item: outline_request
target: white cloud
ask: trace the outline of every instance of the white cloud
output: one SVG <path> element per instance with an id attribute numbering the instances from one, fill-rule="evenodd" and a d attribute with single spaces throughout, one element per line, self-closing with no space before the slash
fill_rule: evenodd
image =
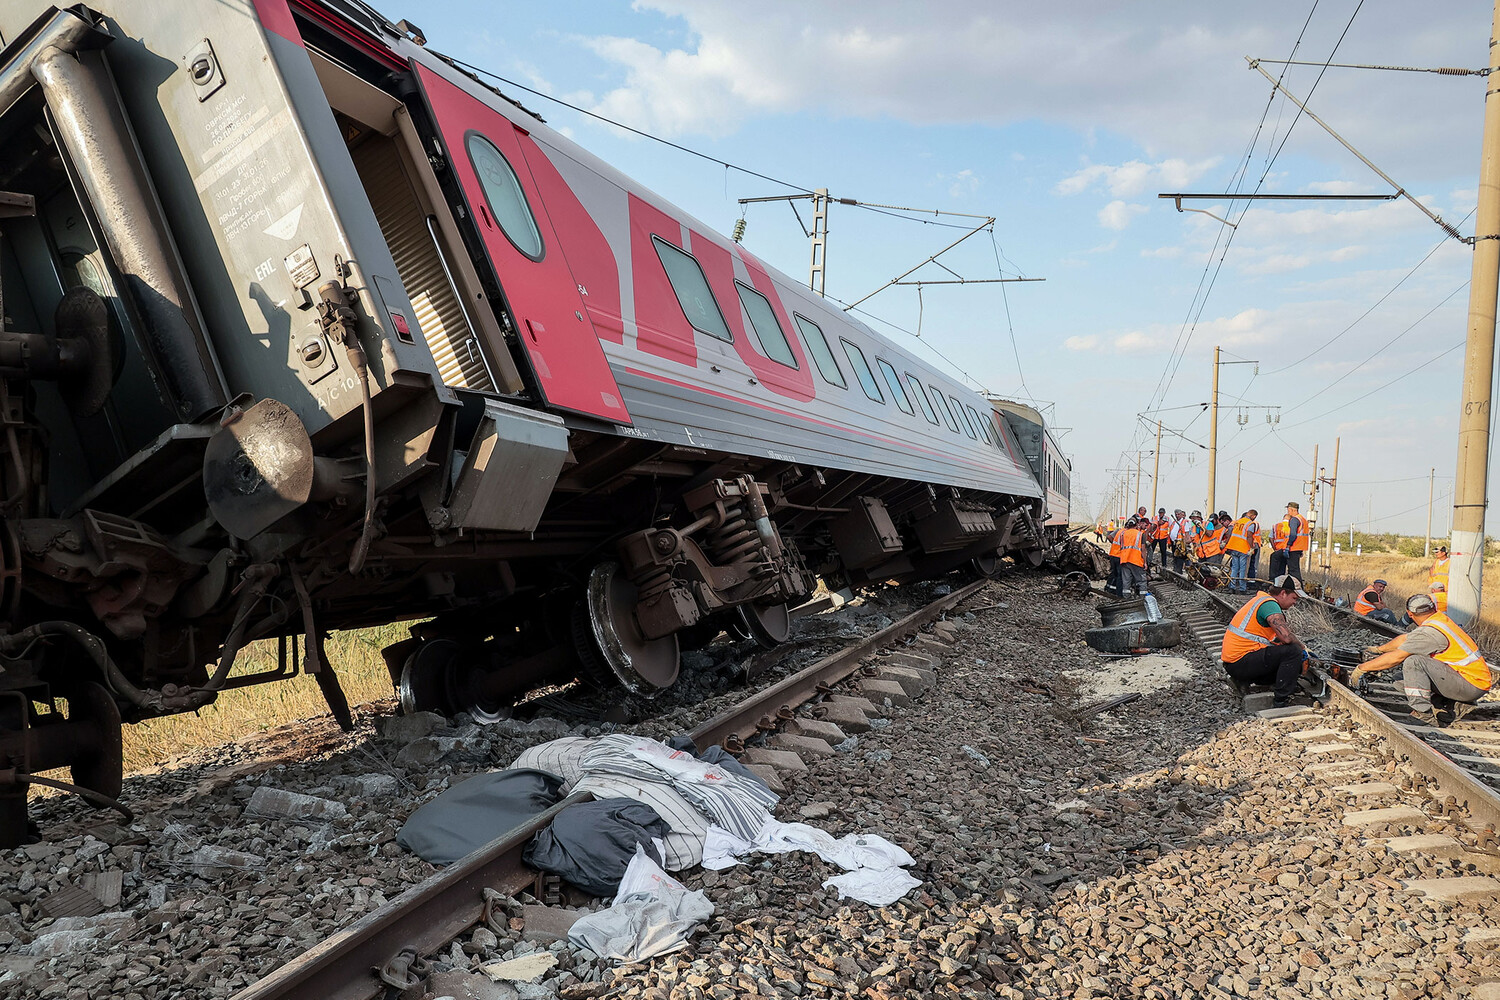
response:
<path id="1" fill-rule="evenodd" d="M 1372 193 L 1369 184 L 1362 184 L 1347 180 L 1337 180 L 1339 181 L 1312 182 L 1306 185 L 1310 193 L 1335 194 Z"/>
<path id="2" fill-rule="evenodd" d="M 1179 246 L 1164 246 L 1159 248 L 1149 249 L 1142 249 L 1139 254 L 1143 257 L 1169 259 L 1175 259 L 1181 257 L 1183 252 L 1183 248 Z"/>
<path id="3" fill-rule="evenodd" d="M 1082 336 L 1070 336 L 1063 341 L 1063 347 L 1069 351 L 1082 352 L 1090 352 L 1097 351 L 1101 343 L 1101 338 L 1097 335 L 1084 335 Z"/>
<path id="4" fill-rule="evenodd" d="M 1244 54 L 1276 55 L 1288 51 L 1305 16 L 1304 1 L 1274 0 L 1247 6 L 1164 0 L 1147 19 L 1133 5 L 1103 5 L 1081 19 L 1069 4 L 997 8 L 988 0 L 957 0 L 917 6 L 903 0 L 868 0 L 856 6 L 771 0 L 750 4 L 720 0 L 636 0 L 636 10 L 656 12 L 673 21 L 648 42 L 605 36 L 582 41 L 625 77 L 595 109 L 630 116 L 628 123 L 665 132 L 728 133 L 745 115 L 806 111 L 925 124 L 1047 122 L 1073 129 L 1087 142 L 1097 130 L 1128 136 L 1149 152 L 1169 148 L 1187 166 L 1244 146 L 1265 103 L 1267 84 L 1243 65 Z M 1478 131 L 1471 100 L 1455 94 L 1452 83 L 1330 73 L 1319 83 L 1314 108 L 1398 178 L 1405 164 L 1478 163 Z M 1401 61 L 1418 65 L 1461 65 L 1473 62 L 1473 41 L 1488 25 L 1482 11 L 1458 4 L 1434 6 L 1414 31 L 1401 4 L 1364 10 L 1348 43 L 1398 40 Z M 1310 50 L 1329 51 L 1343 26 L 1331 17 L 1314 20 L 1303 44 Z M 1300 122 L 1285 152 L 1294 155 L 1328 144 L 1311 122 Z M 1287 86 L 1305 95 L 1314 70 L 1288 72 Z"/>
<path id="5" fill-rule="evenodd" d="M 1060 181 L 1054 188 L 1055 193 L 1065 195 L 1081 193 L 1097 185 L 1103 185 L 1112 196 L 1119 198 L 1135 196 L 1155 188 L 1180 189 L 1200 177 L 1220 161 L 1216 157 L 1191 163 L 1182 159 L 1168 159 L 1153 164 L 1135 160 L 1115 166 L 1102 164 L 1089 164 Z"/>
<path id="6" fill-rule="evenodd" d="M 1133 217 L 1147 211 L 1145 206 L 1127 203 L 1120 200 L 1116 200 L 1109 203 L 1097 213 L 1100 226 L 1117 231 L 1123 230 L 1128 227 Z"/>
<path id="7" fill-rule="evenodd" d="M 964 169 L 953 175 L 939 174 L 939 180 L 947 182 L 949 195 L 954 198 L 959 198 L 978 192 L 981 182 L 972 169 Z"/>

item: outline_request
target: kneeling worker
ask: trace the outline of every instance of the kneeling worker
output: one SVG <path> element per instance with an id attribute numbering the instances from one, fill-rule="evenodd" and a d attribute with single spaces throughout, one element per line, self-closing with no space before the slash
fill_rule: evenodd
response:
<path id="1" fill-rule="evenodd" d="M 1296 577 L 1284 575 L 1273 580 L 1269 588 L 1251 597 L 1234 616 L 1223 637 L 1221 656 L 1226 672 L 1236 680 L 1252 683 L 1274 683 L 1273 706 L 1286 707 L 1297 690 L 1306 657 L 1304 644 L 1290 631 L 1284 612 L 1295 604 L 1299 597 L 1307 597 Z"/>
<path id="2" fill-rule="evenodd" d="M 1351 687 L 1365 674 L 1402 666 L 1404 691 L 1414 717 L 1434 726 L 1439 721 L 1433 703 L 1435 697 L 1452 702 L 1452 722 L 1462 718 L 1493 685 L 1492 673 L 1474 641 L 1455 621 L 1439 611 L 1431 597 L 1419 594 L 1407 599 L 1407 610 L 1417 627 L 1410 632 L 1373 649 L 1380 655 L 1356 668 L 1350 676 Z"/>

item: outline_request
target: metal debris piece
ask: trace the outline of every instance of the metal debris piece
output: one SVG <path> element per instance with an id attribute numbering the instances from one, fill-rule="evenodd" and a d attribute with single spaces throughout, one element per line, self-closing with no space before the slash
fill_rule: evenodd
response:
<path id="1" fill-rule="evenodd" d="M 96 896 L 78 884 L 72 884 L 48 895 L 40 904 L 40 909 L 46 916 L 57 918 L 73 916 L 84 917 L 92 917 L 105 912 L 105 906 Z"/>

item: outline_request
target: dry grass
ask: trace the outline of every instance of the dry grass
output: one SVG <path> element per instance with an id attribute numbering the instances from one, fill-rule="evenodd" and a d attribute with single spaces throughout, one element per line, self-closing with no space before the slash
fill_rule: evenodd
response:
<path id="1" fill-rule="evenodd" d="M 1413 558 L 1389 552 L 1369 553 L 1357 556 L 1345 551 L 1333 556 L 1331 570 L 1325 570 L 1319 565 L 1323 552 L 1314 554 L 1304 553 L 1304 571 L 1310 583 L 1321 584 L 1327 578 L 1331 594 L 1351 604 L 1357 591 L 1376 579 L 1385 579 L 1389 584 L 1385 596 L 1386 605 L 1399 615 L 1407 598 L 1415 594 L 1428 592 L 1428 574 L 1432 559 Z M 1486 584 L 1479 620 L 1480 627 L 1494 631 L 1500 638 L 1500 559 L 1488 559 L 1483 567 Z M 1479 640 L 1478 630 L 1471 630 Z"/>
<path id="2" fill-rule="evenodd" d="M 327 713 L 327 706 L 315 680 L 303 674 L 292 679 L 231 690 L 220 695 L 214 703 L 193 714 L 164 717 L 124 727 L 125 770 L 127 774 L 150 768 L 197 749 L 232 742 L 277 726 Z M 331 634 L 326 649 L 351 706 L 392 696 L 392 683 L 380 653 L 381 648 L 409 635 L 405 624 Z M 248 646 L 235 666 L 235 676 L 275 668 L 278 649 L 274 640 Z"/>

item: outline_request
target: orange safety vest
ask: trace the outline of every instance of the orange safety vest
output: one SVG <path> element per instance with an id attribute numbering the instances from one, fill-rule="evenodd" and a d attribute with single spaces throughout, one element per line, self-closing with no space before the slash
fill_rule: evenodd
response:
<path id="1" fill-rule="evenodd" d="M 1434 659 L 1454 669 L 1466 680 L 1477 687 L 1488 690 L 1492 682 L 1490 669 L 1471 637 L 1444 613 L 1438 612 L 1427 618 L 1421 625 L 1435 627 L 1448 641 L 1448 645 L 1442 652 L 1432 655 Z"/>
<path id="2" fill-rule="evenodd" d="M 1156 540 L 1165 540 L 1169 538 L 1172 524 L 1171 519 L 1162 519 L 1157 525 L 1153 537 Z"/>
<path id="3" fill-rule="evenodd" d="M 1307 526 L 1307 521 L 1299 515 L 1288 514 L 1287 521 L 1289 525 L 1288 533 L 1290 537 L 1290 521 L 1295 517 L 1298 522 L 1296 538 L 1290 541 L 1290 551 L 1308 551 L 1310 539 Z"/>
<path id="4" fill-rule="evenodd" d="M 1284 613 L 1275 599 L 1265 592 L 1260 592 L 1249 600 L 1234 616 L 1224 634 L 1221 649 L 1221 659 L 1227 663 L 1235 662 L 1252 652 L 1276 643 L 1276 632 L 1268 626 L 1261 624 L 1256 617 L 1257 610 L 1267 601 L 1277 605 L 1277 613 Z"/>
<path id="5" fill-rule="evenodd" d="M 1289 527 L 1286 521 L 1282 520 L 1273 526 L 1271 540 L 1271 546 L 1274 551 L 1282 551 L 1286 548 L 1289 534 Z"/>
<path id="6" fill-rule="evenodd" d="M 1446 590 L 1432 593 L 1429 595 L 1435 603 L 1439 613 L 1445 613 L 1448 601 L 1448 595 Z"/>
<path id="7" fill-rule="evenodd" d="M 1373 584 L 1360 590 L 1353 604 L 1353 609 L 1355 613 L 1362 616 L 1368 614 L 1375 609 L 1375 605 L 1365 600 L 1365 594 L 1369 592 L 1373 589 Z"/>
<path id="8" fill-rule="evenodd" d="M 1122 564 L 1139 566 L 1144 568 L 1145 564 L 1144 549 L 1145 545 L 1144 532 L 1139 529 L 1125 529 L 1120 534 L 1119 553 Z"/>
<path id="9" fill-rule="evenodd" d="M 1260 526 L 1257 522 L 1252 522 L 1250 543 L 1252 552 L 1261 548 L 1264 544 L 1264 538 L 1262 530 Z"/>
<path id="10" fill-rule="evenodd" d="M 1440 558 L 1435 561 L 1429 573 L 1429 586 L 1433 583 L 1442 583 L 1446 588 L 1449 578 L 1449 558 Z"/>
<path id="11" fill-rule="evenodd" d="M 1202 536 L 1202 540 L 1199 545 L 1199 558 L 1210 558 L 1220 554 L 1223 550 L 1221 532 L 1217 529 L 1206 529 Z"/>
<path id="12" fill-rule="evenodd" d="M 1245 553 L 1250 552 L 1249 531 L 1250 520 L 1246 517 L 1241 517 L 1233 523 L 1227 546 L 1228 552 Z"/>

